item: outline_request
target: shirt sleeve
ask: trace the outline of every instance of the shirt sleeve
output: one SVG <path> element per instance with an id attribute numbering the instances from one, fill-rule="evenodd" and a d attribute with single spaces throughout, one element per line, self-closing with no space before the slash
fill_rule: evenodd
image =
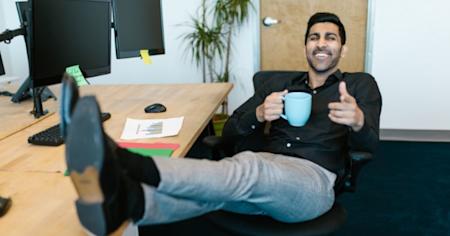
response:
<path id="1" fill-rule="evenodd" d="M 368 74 L 364 74 L 361 78 L 356 79 L 360 80 L 356 85 L 354 89 L 355 97 L 358 105 L 364 114 L 364 124 L 360 131 L 356 132 L 350 129 L 349 145 L 351 150 L 356 151 L 367 151 L 373 153 L 375 151 L 379 141 L 379 124 L 382 102 L 380 91 L 374 78 Z"/>
<path id="2" fill-rule="evenodd" d="M 229 118 L 224 127 L 223 134 L 225 136 L 246 136 L 251 134 L 259 129 L 263 129 L 265 122 L 258 122 L 256 115 L 256 108 L 263 103 L 267 95 L 270 94 L 270 83 L 266 83 L 263 87 L 255 92 L 255 94 L 233 112 L 232 116 Z"/>

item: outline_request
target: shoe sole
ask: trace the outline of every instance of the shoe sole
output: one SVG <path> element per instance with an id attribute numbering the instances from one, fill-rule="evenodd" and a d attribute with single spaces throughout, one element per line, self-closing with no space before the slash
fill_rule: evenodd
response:
<path id="1" fill-rule="evenodd" d="M 81 223 L 85 228 L 96 235 L 106 235 L 106 220 L 103 209 L 104 195 L 101 188 L 100 179 L 104 159 L 103 138 L 99 109 L 94 97 L 87 97 L 80 99 L 73 114 L 72 120 L 68 130 L 68 135 L 66 145 L 66 158 L 69 174 L 78 194 L 79 198 L 76 202 L 77 213 Z"/>

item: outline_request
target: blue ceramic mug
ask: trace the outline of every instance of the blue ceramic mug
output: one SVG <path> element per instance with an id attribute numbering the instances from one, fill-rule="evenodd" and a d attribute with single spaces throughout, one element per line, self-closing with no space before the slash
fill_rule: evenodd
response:
<path id="1" fill-rule="evenodd" d="M 284 108 L 285 114 L 281 114 L 281 117 L 287 120 L 290 125 L 298 127 L 305 125 L 309 118 L 311 113 L 312 99 L 312 95 L 308 93 L 304 92 L 291 92 L 283 97 L 284 103 Z"/>

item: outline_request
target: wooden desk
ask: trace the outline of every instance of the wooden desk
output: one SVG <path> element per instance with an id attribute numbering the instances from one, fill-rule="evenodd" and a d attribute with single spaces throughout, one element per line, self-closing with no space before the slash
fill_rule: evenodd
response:
<path id="1" fill-rule="evenodd" d="M 33 103 L 32 99 L 29 99 L 20 103 L 15 103 L 11 102 L 11 97 L 0 96 L 0 141 L 15 133 L 20 131 L 54 114 L 57 108 L 58 102 L 52 99 L 47 100 L 44 104 L 45 109 L 49 110 L 49 113 L 45 116 L 35 120 L 34 116 L 30 112 L 33 108 Z M 17 91 L 18 84 L 14 83 L 15 84 L 8 84 L 6 85 L 2 84 L 1 89 L 13 92 Z"/>
<path id="2" fill-rule="evenodd" d="M 180 144 L 179 148 L 174 152 L 173 156 L 182 157 L 186 154 L 209 121 L 232 87 L 231 84 L 216 84 L 155 85 L 136 85 L 94 86 L 82 87 L 81 91 L 82 95 L 96 94 L 103 111 L 111 112 L 112 116 L 104 125 L 107 133 L 117 140 L 119 139 L 127 117 L 139 119 L 154 119 L 184 116 L 183 125 L 178 136 L 157 139 L 137 140 L 141 142 L 167 142 Z M 50 147 L 31 145 L 27 143 L 27 137 L 59 122 L 59 115 L 55 114 L 5 139 L 0 142 L 0 170 L 13 171 L 28 171 L 61 172 L 65 171 L 64 152 L 64 146 Z M 144 113 L 145 106 L 158 101 L 167 107 L 167 112 L 161 113 Z"/>
<path id="3" fill-rule="evenodd" d="M 12 197 L 13 205 L 9 212 L 0 219 L 0 231 L 2 235 L 81 235 L 85 234 L 79 222 L 75 212 L 74 202 L 76 194 L 69 178 L 63 176 L 62 172 L 66 169 L 64 158 L 64 146 L 54 147 L 46 147 L 29 145 L 26 140 L 28 136 L 57 123 L 59 116 L 55 114 L 0 141 L 0 195 Z M 104 125 L 107 133 L 115 139 L 119 138 L 125 122 L 126 117 L 142 119 L 165 118 L 180 116 L 184 116 L 184 122 L 179 135 L 174 137 L 144 140 L 138 140 L 142 142 L 169 142 L 181 144 L 173 155 L 180 157 L 185 155 L 203 130 L 219 106 L 232 88 L 232 84 L 188 84 L 184 85 L 142 85 L 94 86 L 82 87 L 81 91 L 82 95 L 91 94 L 96 94 L 103 111 L 111 112 L 112 116 Z M 167 112 L 156 114 L 146 114 L 143 110 L 145 106 L 156 102 L 163 103 L 167 108 Z"/>
<path id="4" fill-rule="evenodd" d="M 81 225 L 77 217 L 74 202 L 77 199 L 76 192 L 71 182 L 69 177 L 64 177 L 59 173 L 36 173 L 8 172 L 0 171 L 0 194 L 3 196 L 8 196 L 12 197 L 13 205 L 6 215 L 0 218 L 0 233 L 5 236 L 22 235 L 81 235 L 85 234 Z"/>

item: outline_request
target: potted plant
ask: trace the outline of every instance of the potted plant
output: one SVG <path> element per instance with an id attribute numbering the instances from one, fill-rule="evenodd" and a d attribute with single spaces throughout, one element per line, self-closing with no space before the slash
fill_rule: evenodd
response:
<path id="1" fill-rule="evenodd" d="M 186 49 L 191 55 L 197 66 L 201 66 L 202 70 L 203 82 L 229 82 L 231 75 L 230 66 L 232 49 L 233 37 L 239 27 L 245 23 L 253 6 L 251 0 L 202 0 L 200 8 L 200 17 L 193 17 L 190 26 L 193 30 L 182 36 L 187 45 Z M 222 103 L 222 114 L 218 114 L 212 119 L 215 126 L 216 134 L 220 136 L 223 125 L 228 117 L 227 112 L 227 102 Z"/>

